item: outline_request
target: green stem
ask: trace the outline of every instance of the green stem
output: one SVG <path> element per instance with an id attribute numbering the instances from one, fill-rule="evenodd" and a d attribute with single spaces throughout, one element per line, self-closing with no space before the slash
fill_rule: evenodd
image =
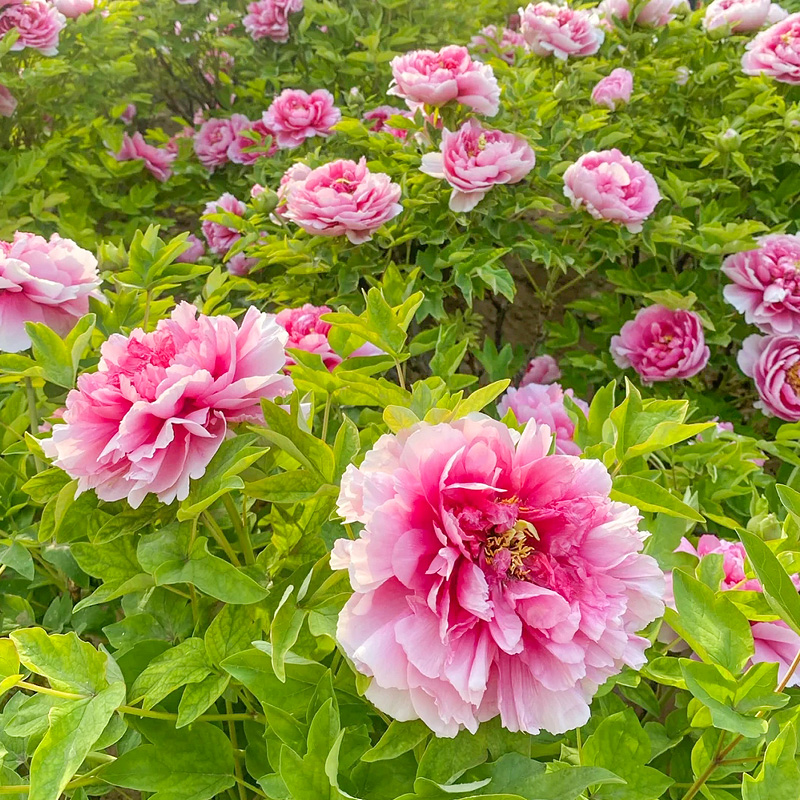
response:
<path id="1" fill-rule="evenodd" d="M 245 563 L 249 565 L 255 564 L 256 559 L 248 531 L 247 531 L 236 506 L 230 494 L 225 494 L 222 498 L 239 541 L 240 547 L 244 556 Z"/>
<path id="2" fill-rule="evenodd" d="M 244 784 L 242 768 L 240 758 L 238 754 L 238 744 L 235 723 L 230 717 L 232 713 L 232 708 L 230 700 L 225 700 L 226 714 L 228 718 L 227 724 L 228 728 L 229 736 L 234 754 L 234 770 L 237 781 L 237 787 L 239 796 L 239 800 L 247 800 L 247 796 Z"/>
<path id="3" fill-rule="evenodd" d="M 205 511 L 202 514 L 203 521 L 215 540 L 228 557 L 233 565 L 238 567 L 241 563 L 239 559 L 221 528 L 209 513 Z"/>
<path id="4" fill-rule="evenodd" d="M 332 395 L 328 393 L 324 410 L 323 416 L 321 438 L 323 442 L 326 441 L 330 413 L 332 402 Z"/>
<path id="5" fill-rule="evenodd" d="M 35 391 L 30 378 L 26 376 L 24 379 L 30 424 L 30 430 L 31 434 L 35 439 L 39 432 L 39 420 L 37 408 Z M 34 460 L 36 471 L 39 472 L 43 470 L 44 466 L 38 456 L 34 454 Z"/>
<path id="6" fill-rule="evenodd" d="M 146 333 L 148 327 L 152 297 L 152 290 L 148 289 L 146 292 L 145 303 L 143 318 L 142 328 Z"/>

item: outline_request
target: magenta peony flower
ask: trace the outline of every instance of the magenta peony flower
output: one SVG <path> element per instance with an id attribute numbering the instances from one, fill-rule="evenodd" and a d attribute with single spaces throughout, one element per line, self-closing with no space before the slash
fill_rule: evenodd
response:
<path id="1" fill-rule="evenodd" d="M 707 7 L 703 20 L 703 27 L 710 31 L 720 28 L 727 28 L 733 33 L 741 33 L 756 30 L 763 26 L 767 20 L 771 4 L 770 0 L 713 0 Z"/>
<path id="2" fill-rule="evenodd" d="M 584 10 L 576 10 L 564 5 L 559 5 L 549 2 L 530 3 L 524 10 L 520 9 L 522 21 L 521 32 L 530 50 L 540 56 L 553 56 L 564 61 L 570 56 L 588 56 L 597 53 L 604 39 L 604 31 L 595 24 L 590 13 Z"/>
<path id="3" fill-rule="evenodd" d="M 637 13 L 636 24 L 646 27 L 661 27 L 666 25 L 675 18 L 674 11 L 682 4 L 682 0 L 651 0 Z M 631 7 L 629 0 L 602 0 L 597 9 L 598 13 L 604 18 L 617 17 L 623 20 L 628 20 Z"/>
<path id="4" fill-rule="evenodd" d="M 402 129 L 394 128 L 387 124 L 388 120 L 393 116 L 397 116 L 410 117 L 409 110 L 396 108 L 388 105 L 383 105 L 370 110 L 364 113 L 363 117 L 364 121 L 373 123 L 370 127 L 371 132 L 387 132 L 400 139 L 405 139 L 408 132 Z"/>
<path id="5" fill-rule="evenodd" d="M 526 369 L 526 371 L 520 383 L 521 388 L 531 383 L 542 384 L 549 384 L 561 378 L 562 374 L 560 369 L 555 359 L 549 355 L 543 355 L 531 359 Z"/>
<path id="6" fill-rule="evenodd" d="M 742 58 L 742 68 L 744 73 L 750 75 L 765 74 L 782 83 L 795 84 L 800 83 L 800 12 L 789 16 L 760 33 L 747 43 L 745 52 Z"/>
<path id="7" fill-rule="evenodd" d="M 218 255 L 224 256 L 237 240 L 241 239 L 241 232 L 222 223 L 204 219 L 200 227 L 211 251 Z M 226 192 L 216 201 L 207 202 L 204 211 L 204 215 L 216 214 L 226 212 L 239 217 L 243 217 L 246 211 L 246 205 L 231 194 Z"/>
<path id="8" fill-rule="evenodd" d="M 722 272 L 735 283 L 725 286 L 723 293 L 726 300 L 745 316 L 746 322 L 755 325 L 764 333 L 800 335 L 800 274 L 797 269 L 800 264 L 800 236 L 795 235 L 777 234 L 761 237 L 758 248 L 730 255 L 723 261 Z"/>
<path id="9" fill-rule="evenodd" d="M 333 126 L 341 120 L 341 111 L 336 107 L 333 95 L 325 89 L 318 89 L 309 94 L 302 90 L 286 89 L 275 98 L 263 117 L 263 122 L 270 130 L 275 131 L 278 145 L 282 148 L 292 148 L 300 146 L 306 139 L 316 136 L 328 137 Z"/>
<path id="10" fill-rule="evenodd" d="M 60 32 L 66 25 L 65 16 L 56 7 L 45 0 L 27 0 L 23 3 L 6 6 L 0 13 L 0 40 L 9 31 L 15 27 L 20 35 L 11 47 L 11 51 L 19 51 L 29 47 L 39 51 L 43 56 L 57 56 Z"/>
<path id="11" fill-rule="evenodd" d="M 256 41 L 266 38 L 278 43 L 285 43 L 289 37 L 288 17 L 290 13 L 298 12 L 303 9 L 303 0 L 257 0 L 247 5 L 247 14 L 243 20 L 244 27 L 248 34 Z"/>
<path id="12" fill-rule="evenodd" d="M 192 246 L 176 258 L 176 262 L 193 264 L 197 262 L 199 258 L 205 254 L 205 247 L 202 241 L 194 234 L 190 233 L 186 241 Z"/>
<path id="13" fill-rule="evenodd" d="M 156 494 L 162 503 L 188 497 L 190 479 L 200 478 L 225 438 L 229 423 L 261 420 L 260 399 L 284 396 L 293 390 L 291 379 L 282 374 L 286 333 L 270 316 L 250 306 L 239 327 L 229 317 L 198 315 L 195 307 L 182 302 L 167 320 L 161 320 L 154 332 L 147 333 L 137 328 L 128 337 L 115 333 L 102 347 L 98 372 L 82 374 L 67 398 L 63 424 L 54 425 L 52 438 L 41 443 L 48 457 L 78 482 L 78 493 L 95 488 L 98 498 L 112 502 L 124 498 L 136 509 L 148 493 Z"/>
<path id="14" fill-rule="evenodd" d="M 383 173 L 371 173 L 366 166 L 366 160 L 363 156 L 358 163 L 341 159 L 324 165 L 312 171 L 301 181 L 289 180 L 280 199 L 285 200 L 284 216 L 312 235 L 331 236 L 345 235 L 355 245 L 371 240 L 374 231 L 403 211 L 399 201 L 402 189 Z"/>
<path id="15" fill-rule="evenodd" d="M 12 116 L 18 104 L 18 102 L 6 86 L 0 84 L 0 116 L 7 117 Z"/>
<path id="16" fill-rule="evenodd" d="M 624 369 L 631 367 L 642 377 L 644 383 L 648 383 L 693 377 L 704 368 L 710 356 L 709 348 L 705 344 L 702 321 L 696 313 L 686 310 L 672 310 L 660 305 L 654 305 L 639 310 L 634 318 L 623 325 L 619 335 L 613 336 L 611 340 L 611 354 L 617 366 Z"/>
<path id="17" fill-rule="evenodd" d="M 656 182 L 650 173 L 638 162 L 631 159 L 615 148 L 610 150 L 589 152 L 583 155 L 573 164 L 569 166 L 564 174 L 564 193 L 576 209 L 582 206 L 596 219 L 603 219 L 624 225 L 630 232 L 641 232 L 643 222 L 648 218 L 661 198 Z"/>
<path id="18" fill-rule="evenodd" d="M 94 0 L 54 0 L 54 5 L 65 17 L 73 19 L 91 11 L 94 9 Z"/>
<path id="19" fill-rule="evenodd" d="M 240 252 L 233 255 L 226 263 L 226 268 L 230 274 L 239 277 L 243 277 L 249 273 L 258 260 L 253 258 L 246 257 L 244 253 Z"/>
<path id="20" fill-rule="evenodd" d="M 574 397 L 572 389 L 563 390 L 559 384 L 555 383 L 548 385 L 529 382 L 516 389 L 510 387 L 498 404 L 498 413 L 502 418 L 510 408 L 519 423 L 526 423 L 531 420 L 540 425 L 546 425 L 554 435 L 557 453 L 568 455 L 580 455 L 581 450 L 573 440 L 575 425 L 564 404 L 564 397 L 569 396 L 588 417 L 589 406 L 582 400 Z"/>
<path id="21" fill-rule="evenodd" d="M 236 131 L 234 138 L 227 150 L 227 155 L 230 161 L 237 164 L 252 165 L 261 158 L 274 156 L 278 149 L 276 134 L 262 120 L 258 120 Z"/>
<path id="22" fill-rule="evenodd" d="M 753 379 L 760 398 L 755 404 L 766 416 L 776 416 L 789 422 L 800 421 L 800 338 L 792 335 L 777 335 L 761 336 L 754 334 L 745 339 L 737 358 L 738 363 L 744 374 Z"/>
<path id="23" fill-rule="evenodd" d="M 499 110 L 500 89 L 491 67 L 471 58 L 466 47 L 449 45 L 436 52 L 429 50 L 417 50 L 395 57 L 391 63 L 393 78 L 388 94 L 403 98 L 411 109 L 415 110 L 422 105 L 440 107 L 453 100 L 485 116 L 495 116 Z"/>
<path id="24" fill-rule="evenodd" d="M 135 104 L 131 103 L 126 106 L 126 107 L 122 114 L 119 115 L 119 119 L 126 125 L 131 123 L 136 116 L 137 112 L 137 108 Z"/>
<path id="25" fill-rule="evenodd" d="M 483 128 L 477 120 L 469 119 L 456 133 L 444 129 L 439 153 L 428 153 L 422 156 L 421 171 L 436 178 L 444 178 L 453 188 L 449 203 L 450 210 L 460 212 L 470 211 L 477 205 L 494 185 L 516 183 L 522 180 L 534 167 L 535 155 L 527 141 L 513 134 Z"/>
<path id="26" fill-rule="evenodd" d="M 379 439 L 359 468 L 348 466 L 342 481 L 337 509 L 346 521 L 365 524 L 358 540 L 337 540 L 330 561 L 334 569 L 348 568 L 354 592 L 340 615 L 336 638 L 357 669 L 372 678 L 365 697 L 396 720 L 422 719 L 438 736 L 454 737 L 462 727 L 474 732 L 480 723 L 500 715 L 501 725 L 513 731 L 560 733 L 584 724 L 589 719 L 589 703 L 598 687 L 627 664 L 636 669 L 643 665 L 649 641 L 635 634 L 663 612 L 664 578 L 654 559 L 640 553 L 644 535 L 637 530 L 637 509 L 608 499 L 612 480 L 600 461 L 550 454 L 551 432 L 531 421 L 521 435 L 484 415 L 474 414 L 455 422 L 435 425 L 423 423 Z"/>
<path id="27" fill-rule="evenodd" d="M 116 153 L 112 153 L 113 157 L 118 161 L 140 160 L 144 162 L 145 168 L 162 183 L 168 180 L 172 173 L 171 166 L 177 155 L 163 148 L 157 147 L 146 143 L 141 133 L 137 132 L 131 137 L 127 132 L 123 136 L 123 143 L 121 149 Z"/>
<path id="28" fill-rule="evenodd" d="M 484 55 L 493 55 L 499 52 L 499 57 L 512 66 L 515 61 L 518 48 L 524 47 L 526 41 L 520 32 L 507 28 L 499 28 L 494 25 L 488 25 L 482 29 L 480 33 L 472 37 L 470 45 L 473 50 Z"/>
<path id="29" fill-rule="evenodd" d="M 234 114 L 228 119 L 211 119 L 203 123 L 194 137 L 194 150 L 202 164 L 212 171 L 217 167 L 226 164 L 229 160 L 228 151 L 235 140 L 239 131 L 249 127 L 252 123 L 244 115 Z"/>
<path id="30" fill-rule="evenodd" d="M 330 324 L 319 319 L 324 314 L 331 313 L 332 309 L 326 306 L 314 306 L 308 303 L 299 308 L 286 309 L 278 313 L 275 318 L 276 322 L 286 330 L 288 335 L 287 350 L 292 349 L 302 350 L 320 355 L 325 366 L 331 371 L 343 360 L 331 347 L 328 340 L 328 333 L 331 328 Z M 292 365 L 296 363 L 288 352 L 286 359 L 287 365 Z"/>
<path id="31" fill-rule="evenodd" d="M 724 574 L 719 588 L 723 591 L 751 591 L 762 592 L 763 588 L 757 579 L 748 579 L 745 572 L 746 552 L 743 545 L 739 542 L 727 541 L 710 534 L 705 534 L 700 537 L 696 547 L 684 537 L 675 552 L 690 553 L 701 560 L 708 555 L 719 554 L 723 556 L 723 568 Z M 777 663 L 779 680 L 783 680 L 792 662 L 800 649 L 800 637 L 781 620 L 773 621 L 750 621 L 756 651 L 750 663 Z M 667 583 L 666 602 L 671 608 L 675 609 L 672 574 L 666 574 Z M 787 685 L 792 686 L 800 686 L 800 675 L 794 674 Z M 796 587 L 800 579 L 797 575 L 792 577 Z"/>
<path id="32" fill-rule="evenodd" d="M 25 329 L 25 321 L 42 322 L 63 336 L 69 332 L 80 317 L 89 312 L 89 296 L 101 297 L 98 288 L 101 282 L 95 256 L 72 241 L 53 234 L 48 241 L 32 233 L 16 232 L 12 243 L 0 242 L 0 352 L 18 352 L 29 347 L 31 342 Z"/>
<path id="33" fill-rule="evenodd" d="M 630 100 L 633 87 L 633 74 L 625 68 L 616 68 L 607 76 L 601 79 L 592 90 L 591 97 L 593 104 L 602 105 L 613 111 L 621 105 L 627 104 Z"/>

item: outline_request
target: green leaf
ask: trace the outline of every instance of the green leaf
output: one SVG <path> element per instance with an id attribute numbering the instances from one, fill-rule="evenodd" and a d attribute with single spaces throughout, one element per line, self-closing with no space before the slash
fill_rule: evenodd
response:
<path id="1" fill-rule="evenodd" d="M 376 745 L 362 755 L 362 761 L 368 762 L 376 762 L 395 758 L 413 749 L 430 734 L 430 730 L 420 719 L 406 722 L 393 721 Z"/>
<path id="2" fill-rule="evenodd" d="M 431 739 L 420 760 L 418 770 L 418 777 L 427 778 L 440 784 L 452 782 L 459 777 L 467 770 L 484 762 L 488 755 L 487 749 L 484 738 L 462 730 L 455 738 L 449 739 L 435 737 Z"/>
<path id="3" fill-rule="evenodd" d="M 634 505 L 643 511 L 662 513 L 672 516 L 688 519 L 698 522 L 704 522 L 704 518 L 694 509 L 680 500 L 668 490 L 651 480 L 634 476 L 620 476 L 614 482 L 611 494 L 611 499 Z"/>
<path id="4" fill-rule="evenodd" d="M 178 708 L 178 717 L 176 723 L 176 728 L 181 728 L 193 722 L 211 706 L 220 697 L 227 687 L 230 680 L 230 675 L 214 672 L 199 682 L 187 684 L 182 695 Z"/>
<path id="5" fill-rule="evenodd" d="M 244 486 L 243 491 L 247 496 L 257 498 L 268 502 L 293 504 L 301 502 L 314 496 L 324 487 L 336 488 L 327 483 L 317 472 L 304 469 L 282 472 L 249 482 Z"/>
<path id="6" fill-rule="evenodd" d="M 134 697 L 143 697 L 142 707 L 149 710 L 180 686 L 201 681 L 211 673 L 212 669 L 207 659 L 204 641 L 198 638 L 189 638 L 153 659 L 147 667 L 143 670 L 134 683 L 131 692 Z"/>
<path id="7" fill-rule="evenodd" d="M 33 559 L 28 549 L 17 541 L 14 541 L 7 545 L 4 544 L 0 545 L 0 564 L 4 564 L 17 572 L 29 581 L 33 581 L 35 574 L 35 567 Z"/>
<path id="8" fill-rule="evenodd" d="M 294 594 L 294 586 L 290 585 L 285 591 L 274 614 L 270 629 L 270 640 L 272 647 L 272 663 L 275 674 L 279 680 L 284 681 L 285 677 L 284 661 L 286 654 L 296 642 L 307 612 L 298 609 Z"/>
<path id="9" fill-rule="evenodd" d="M 796 756 L 797 743 L 796 722 L 784 727 L 773 741 L 767 746 L 761 768 L 757 776 L 743 775 L 742 800 L 796 800 L 800 793 L 800 770 Z"/>
<path id="10" fill-rule="evenodd" d="M 260 627 L 253 618 L 254 606 L 225 605 L 211 622 L 205 634 L 204 639 L 207 656 L 213 664 L 218 665 L 227 658 L 237 653 L 250 648 L 252 640 L 260 634 Z"/>

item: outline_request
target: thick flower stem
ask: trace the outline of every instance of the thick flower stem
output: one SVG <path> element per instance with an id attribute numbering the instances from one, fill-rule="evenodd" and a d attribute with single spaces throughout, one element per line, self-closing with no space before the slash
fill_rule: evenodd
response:
<path id="1" fill-rule="evenodd" d="M 230 494 L 223 495 L 223 501 L 228 512 L 230 519 L 238 538 L 241 550 L 247 565 L 255 564 L 256 559 L 248 531 L 247 531 L 236 506 Z"/>
<path id="2" fill-rule="evenodd" d="M 217 543 L 228 557 L 233 565 L 239 567 L 241 562 L 233 549 L 223 531 L 213 518 L 208 512 L 202 512 L 202 518 L 207 528 Z"/>
<path id="3" fill-rule="evenodd" d="M 37 408 L 35 391 L 30 378 L 25 376 L 24 380 L 30 424 L 30 431 L 32 436 L 36 437 L 39 431 L 39 420 Z M 34 462 L 37 473 L 43 470 L 44 466 L 38 456 L 34 454 Z"/>

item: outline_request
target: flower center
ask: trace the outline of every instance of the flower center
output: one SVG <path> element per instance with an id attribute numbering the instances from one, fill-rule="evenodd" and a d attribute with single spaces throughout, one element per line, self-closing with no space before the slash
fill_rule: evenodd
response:
<path id="1" fill-rule="evenodd" d="M 790 386 L 798 397 L 800 397 L 800 361 L 792 365 L 788 371 L 786 379 Z"/>
<path id="2" fill-rule="evenodd" d="M 518 520 L 513 527 L 501 533 L 497 533 L 487 536 L 484 545 L 484 554 L 487 564 L 491 565 L 498 573 L 505 573 L 510 577 L 520 580 L 527 580 L 529 569 L 524 562 L 536 551 L 530 540 L 539 540 L 539 535 L 532 523 L 522 520 Z"/>

